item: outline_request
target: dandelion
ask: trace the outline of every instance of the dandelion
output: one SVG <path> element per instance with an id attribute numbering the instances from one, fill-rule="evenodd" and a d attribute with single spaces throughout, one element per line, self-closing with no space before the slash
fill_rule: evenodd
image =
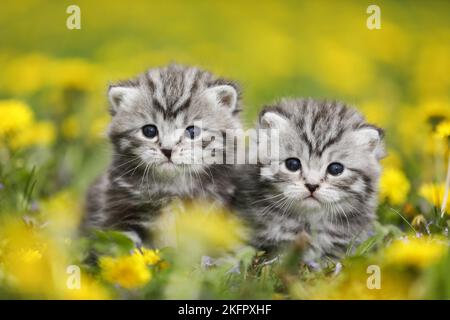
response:
<path id="1" fill-rule="evenodd" d="M 437 125 L 435 135 L 439 138 L 445 139 L 450 137 L 450 120 L 449 120 L 441 122 Z"/>
<path id="2" fill-rule="evenodd" d="M 380 199 L 388 202 L 394 205 L 399 205 L 403 204 L 406 200 L 410 189 L 410 184 L 407 178 L 401 170 L 391 167 L 389 167 L 384 169 L 383 173 L 380 179 Z"/>
<path id="3" fill-rule="evenodd" d="M 21 130 L 11 137 L 11 146 L 16 149 L 20 148 L 24 148 L 32 146 L 46 146 L 50 145 L 54 142 L 55 138 L 55 129 L 54 125 L 50 122 L 39 122 L 31 124 L 26 130 Z"/>
<path id="4" fill-rule="evenodd" d="M 433 129 L 440 123 L 445 120 L 450 118 L 450 110 L 448 106 L 448 102 L 446 101 L 436 99 L 434 100 L 430 100 L 426 101 L 417 108 L 421 111 L 426 122 L 430 124 Z"/>
<path id="5" fill-rule="evenodd" d="M 133 253 L 135 255 L 142 258 L 145 264 L 148 265 L 154 265 L 161 261 L 161 258 L 159 254 L 159 250 L 155 250 L 144 248 L 140 248 L 138 249 L 136 248 Z"/>
<path id="6" fill-rule="evenodd" d="M 69 59 L 54 61 L 49 72 L 49 80 L 54 86 L 66 89 L 81 91 L 88 91 L 94 88 L 95 86 L 98 71 L 96 67 L 83 59 L 72 58 L 74 59 Z"/>
<path id="7" fill-rule="evenodd" d="M 0 242 L 5 242 L 0 259 L 0 263 L 6 276 L 8 286 L 23 294 L 38 295 L 48 297 L 57 297 L 59 294 L 58 287 L 58 283 L 62 283 L 64 275 L 65 257 L 62 251 L 60 252 L 57 245 L 45 234 L 39 230 L 30 227 L 21 221 L 14 219 L 9 219 L 2 222 L 0 232 Z"/>
<path id="8" fill-rule="evenodd" d="M 14 94 L 25 94 L 37 91 L 47 84 L 47 77 L 50 63 L 50 59 L 43 55 L 35 53 L 21 56 L 14 59 L 4 66 L 2 72 L 5 80 L 3 85 L 5 89 Z"/>
<path id="9" fill-rule="evenodd" d="M 426 183 L 421 186 L 419 190 L 419 195 L 426 199 L 428 202 L 437 208 L 441 208 L 444 196 L 445 190 L 445 185 L 443 182 L 442 184 Z M 448 198 L 446 203 L 443 210 L 447 211 L 450 206 L 450 198 Z"/>
<path id="10" fill-rule="evenodd" d="M 178 240 L 178 246 L 189 248 L 194 251 L 194 247 L 201 248 L 212 251 L 228 250 L 240 245 L 245 237 L 245 231 L 239 220 L 238 220 L 223 208 L 215 204 L 207 203 L 201 202 L 185 202 L 180 206 L 174 206 L 173 211 L 176 215 L 176 222 L 171 226 Z"/>
<path id="11" fill-rule="evenodd" d="M 106 256 L 100 258 L 100 262 L 101 274 L 106 281 L 117 284 L 126 289 L 130 289 L 142 287 L 150 281 L 152 277 L 152 273 L 148 268 L 144 259 L 139 255 L 133 254 L 131 255 L 123 256 L 115 258 L 114 257 Z"/>
<path id="12" fill-rule="evenodd" d="M 73 300 L 105 300 L 111 298 L 111 294 L 97 281 L 96 281 L 87 275 L 82 273 L 80 277 L 81 282 L 79 288 L 72 289 L 66 288 L 63 297 L 64 299 Z"/>
<path id="13" fill-rule="evenodd" d="M 318 77 L 317 80 L 322 82 L 326 85 L 341 92 L 348 94 L 354 94 L 361 90 L 364 90 L 373 80 L 374 75 L 373 66 L 364 55 L 350 50 L 337 44 L 336 42 L 324 40 L 320 44 L 321 49 L 318 51 L 317 60 L 319 63 L 318 68 L 319 72 L 327 72 L 327 77 Z M 346 77 L 348 70 L 353 70 L 355 77 Z"/>
<path id="14" fill-rule="evenodd" d="M 375 290 L 368 288 L 367 283 L 368 279 L 367 266 L 357 265 L 346 271 L 346 273 L 339 276 L 331 281 L 328 279 L 324 280 L 320 279 L 316 285 L 311 286 L 306 286 L 307 291 L 303 288 L 296 289 L 295 284 L 290 286 L 295 289 L 292 293 L 295 298 L 305 299 L 321 300 L 325 299 L 330 300 L 392 300 L 417 298 L 417 292 L 410 290 L 410 281 L 404 273 L 394 273 L 389 270 L 383 270 L 381 277 L 381 287 Z M 297 286 L 304 286 L 306 285 L 297 283 Z"/>
<path id="15" fill-rule="evenodd" d="M 80 207 L 73 192 L 66 190 L 62 190 L 48 198 L 42 199 L 40 203 L 40 207 L 42 215 L 47 220 L 52 222 L 51 227 L 53 229 L 60 232 L 64 231 L 65 235 L 75 231 L 79 223 L 80 217 Z"/>
<path id="16" fill-rule="evenodd" d="M 445 255 L 448 249 L 448 245 L 443 241 L 437 238 L 427 237 L 408 237 L 403 239 L 399 239 L 393 242 L 385 251 L 385 256 L 387 263 L 400 266 L 410 266 L 420 268 L 425 268 L 435 263 Z"/>
<path id="17" fill-rule="evenodd" d="M 360 107 L 361 110 L 364 114 L 367 120 L 371 122 L 372 123 L 378 124 L 381 126 L 386 126 L 386 125 L 390 119 L 389 112 L 388 108 L 386 107 L 385 103 L 377 101 L 365 101 L 367 102 L 361 104 Z"/>
<path id="18" fill-rule="evenodd" d="M 402 159 L 400 155 L 397 151 L 389 148 L 387 152 L 388 156 L 382 159 L 381 162 L 382 166 L 385 168 L 398 168 L 398 169 L 402 168 Z"/>
<path id="19" fill-rule="evenodd" d="M 5 134 L 18 131 L 27 127 L 33 122 L 33 113 L 29 106 L 22 102 L 17 100 L 2 100 L 0 103 L 0 137 L 5 135 Z"/>

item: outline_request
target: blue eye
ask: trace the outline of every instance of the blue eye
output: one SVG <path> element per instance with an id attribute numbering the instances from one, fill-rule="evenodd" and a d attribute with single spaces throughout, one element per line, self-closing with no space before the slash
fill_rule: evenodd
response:
<path id="1" fill-rule="evenodd" d="M 301 169 L 301 163 L 299 159 L 295 158 L 288 158 L 285 162 L 286 168 L 289 170 L 294 172 L 300 169 Z"/>
<path id="2" fill-rule="evenodd" d="M 156 126 L 154 125 L 144 125 L 146 126 L 142 127 L 142 131 L 144 136 L 151 139 L 157 136 L 158 134 L 158 130 Z"/>
<path id="3" fill-rule="evenodd" d="M 202 130 L 198 127 L 194 126 L 190 126 L 186 128 L 186 132 L 187 136 L 191 139 L 194 139 L 200 135 L 201 131 Z"/>
<path id="4" fill-rule="evenodd" d="M 344 166 L 340 163 L 336 162 L 332 162 L 327 168 L 327 172 L 332 175 L 335 176 L 340 175 L 344 170 Z"/>

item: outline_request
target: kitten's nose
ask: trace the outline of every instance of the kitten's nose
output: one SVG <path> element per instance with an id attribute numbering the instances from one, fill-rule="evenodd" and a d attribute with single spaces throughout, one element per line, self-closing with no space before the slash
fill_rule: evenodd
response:
<path id="1" fill-rule="evenodd" d="M 305 185 L 308 190 L 312 193 L 320 186 L 317 184 L 310 184 L 306 183 Z"/>
<path id="2" fill-rule="evenodd" d="M 171 158 L 172 150 L 173 149 L 161 149 L 161 152 L 169 159 Z"/>

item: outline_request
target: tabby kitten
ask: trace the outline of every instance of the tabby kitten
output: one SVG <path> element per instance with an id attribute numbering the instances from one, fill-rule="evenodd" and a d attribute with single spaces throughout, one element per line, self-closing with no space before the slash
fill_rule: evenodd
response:
<path id="1" fill-rule="evenodd" d="M 326 102 L 302 99 L 293 100 L 283 99 L 280 103 L 267 107 L 260 113 L 258 129 L 278 130 L 279 138 L 279 153 L 261 159 L 258 166 L 248 167 L 246 179 L 242 174 L 240 198 L 237 202 L 238 211 L 249 222 L 253 229 L 252 243 L 259 248 L 267 250 L 277 249 L 295 241 L 300 234 L 309 234 L 309 248 L 304 252 L 303 259 L 307 261 L 315 261 L 326 256 L 335 260 L 343 255 L 351 244 L 355 245 L 369 236 L 375 216 L 377 200 L 377 186 L 381 168 L 379 162 L 384 155 L 382 130 L 367 123 L 361 114 L 341 103 L 335 102 Z"/>
<path id="2" fill-rule="evenodd" d="M 114 151 L 109 169 L 90 188 L 87 195 L 87 211 L 81 230 L 96 229 L 110 229 L 124 232 L 138 245 L 145 243 L 151 245 L 153 228 L 156 220 L 166 205 L 174 198 L 183 199 L 204 198 L 226 204 L 232 196 L 235 188 L 230 179 L 232 167 L 220 163 L 218 155 L 226 154 L 228 145 L 224 139 L 216 139 L 225 136 L 225 130 L 241 129 L 241 123 L 238 115 L 241 108 L 239 87 L 233 82 L 217 77 L 210 73 L 196 68 L 172 64 L 166 67 L 151 69 L 134 79 L 120 82 L 110 86 L 108 95 L 111 107 L 112 120 L 109 127 L 109 136 Z"/>

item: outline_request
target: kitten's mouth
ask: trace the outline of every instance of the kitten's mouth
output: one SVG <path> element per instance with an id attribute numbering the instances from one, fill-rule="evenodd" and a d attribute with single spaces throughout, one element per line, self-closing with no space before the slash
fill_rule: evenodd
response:
<path id="1" fill-rule="evenodd" d="M 160 168 L 165 169 L 169 169 L 169 170 L 173 169 L 177 167 L 177 165 L 170 160 L 168 160 L 160 164 Z"/>
<path id="2" fill-rule="evenodd" d="M 320 201 L 312 194 L 311 194 L 307 196 L 302 200 L 309 200 L 314 201 L 320 203 Z"/>

